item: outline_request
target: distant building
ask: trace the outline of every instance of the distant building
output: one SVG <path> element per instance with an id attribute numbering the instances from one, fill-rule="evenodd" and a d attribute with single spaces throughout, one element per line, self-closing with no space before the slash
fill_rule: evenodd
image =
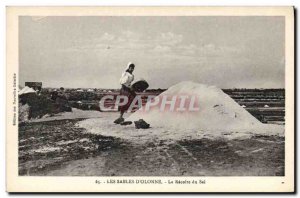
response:
<path id="1" fill-rule="evenodd" d="M 25 82 L 25 86 L 29 87 L 35 90 L 36 91 L 41 91 L 42 87 L 42 82 Z"/>

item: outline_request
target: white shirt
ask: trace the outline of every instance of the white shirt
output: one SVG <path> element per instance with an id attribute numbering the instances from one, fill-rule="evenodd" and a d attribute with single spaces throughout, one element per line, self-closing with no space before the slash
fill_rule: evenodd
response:
<path id="1" fill-rule="evenodd" d="M 126 87 L 130 87 L 132 82 L 133 82 L 134 78 L 134 75 L 129 73 L 130 72 L 124 72 L 121 77 L 120 79 L 120 83 L 121 85 L 125 85 Z"/>

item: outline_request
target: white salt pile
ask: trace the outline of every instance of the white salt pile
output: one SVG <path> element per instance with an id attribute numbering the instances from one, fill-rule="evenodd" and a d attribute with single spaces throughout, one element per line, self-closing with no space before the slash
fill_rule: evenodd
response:
<path id="1" fill-rule="evenodd" d="M 170 128 L 178 130 L 184 130 L 189 129 L 211 131 L 223 131 L 254 132 L 260 134 L 281 134 L 285 131 L 283 127 L 263 124 L 248 112 L 220 89 L 216 87 L 192 82 L 182 82 L 171 87 L 166 91 L 159 95 L 160 98 L 165 95 L 172 96 L 180 96 L 184 95 L 195 96 L 198 104 L 199 110 L 194 112 L 188 111 L 182 112 L 165 110 L 161 111 L 159 104 L 149 111 L 142 109 L 139 110 L 130 116 L 127 120 L 132 121 L 143 119 L 153 127 L 159 127 Z"/>
<path id="2" fill-rule="evenodd" d="M 35 93 L 37 92 L 33 89 L 27 86 L 25 86 L 25 87 L 17 93 L 20 95 L 31 93 Z"/>
<path id="3" fill-rule="evenodd" d="M 190 112 L 190 111 L 179 112 L 173 111 L 160 111 L 160 106 L 156 106 L 149 111 L 145 111 L 141 109 L 132 114 L 125 120 L 132 121 L 143 119 L 152 127 L 148 129 L 135 129 L 134 125 L 125 126 L 115 125 L 112 122 L 117 115 L 110 115 L 103 113 L 103 118 L 97 118 L 89 119 L 78 122 L 78 126 L 86 129 L 90 133 L 100 134 L 106 136 L 112 136 L 137 142 L 150 141 L 157 139 L 166 140 L 192 139 L 209 138 L 226 138 L 230 139 L 239 138 L 248 138 L 255 134 L 268 135 L 273 135 L 284 136 L 284 126 L 277 125 L 263 124 L 254 117 L 220 89 L 215 87 L 191 82 L 182 82 L 171 87 L 166 91 L 159 95 L 158 97 L 165 95 L 174 96 L 185 95 L 196 96 L 199 107 L 199 111 Z"/>
<path id="4" fill-rule="evenodd" d="M 53 116 L 49 117 L 51 116 L 47 114 L 45 116 L 41 118 L 35 119 L 30 120 L 29 122 L 38 122 L 49 121 L 60 120 L 71 119 L 88 118 L 97 118 L 101 117 L 101 115 L 99 111 L 90 110 L 86 110 L 86 111 L 74 108 L 72 108 L 72 112 L 64 112 L 58 113 Z"/>

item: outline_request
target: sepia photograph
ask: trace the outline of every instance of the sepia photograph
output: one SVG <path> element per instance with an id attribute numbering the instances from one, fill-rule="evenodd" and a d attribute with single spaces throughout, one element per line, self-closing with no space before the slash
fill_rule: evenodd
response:
<path id="1" fill-rule="evenodd" d="M 12 23 L 16 26 L 17 48 L 13 49 L 16 53 L 17 64 L 11 73 L 14 102 L 14 112 L 11 125 L 16 127 L 16 161 L 15 165 L 16 177 L 21 179 L 42 178 L 61 178 L 94 177 L 93 182 L 99 185 L 174 185 L 202 184 L 202 189 L 192 191 L 205 191 L 206 178 L 214 177 L 229 179 L 233 177 L 244 178 L 266 178 L 283 179 L 289 176 L 287 180 L 279 180 L 278 185 L 290 184 L 289 189 L 293 189 L 291 174 L 293 167 L 293 148 L 287 146 L 293 146 L 294 88 L 293 73 L 293 32 L 288 32 L 293 25 L 293 8 L 286 7 L 264 14 L 234 14 L 234 9 L 224 15 L 217 13 L 221 10 L 215 9 L 215 14 L 204 9 L 202 14 L 181 14 L 166 14 L 158 8 L 157 14 L 143 14 L 118 13 L 116 8 L 111 8 L 117 15 L 107 13 L 87 15 L 63 14 L 62 10 L 48 14 L 33 13 L 16 15 L 13 9 L 9 10 L 18 19 Z M 173 178 L 169 180 L 161 179 L 167 177 Z"/>

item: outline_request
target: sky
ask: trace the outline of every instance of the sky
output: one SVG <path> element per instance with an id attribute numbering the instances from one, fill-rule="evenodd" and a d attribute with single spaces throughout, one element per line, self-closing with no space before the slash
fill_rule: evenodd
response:
<path id="1" fill-rule="evenodd" d="M 37 17 L 21 16 L 19 20 L 19 55 L 20 85 L 24 86 L 24 82 L 31 81 L 43 82 L 43 87 L 90 88 L 120 88 L 119 80 L 128 62 L 133 62 L 136 66 L 134 73 L 136 80 L 141 79 L 147 80 L 151 88 L 167 88 L 182 81 L 192 81 L 216 86 L 222 88 L 284 88 L 285 66 L 284 17 L 250 16 L 245 17 L 181 16 L 158 17 L 154 16 L 124 17 L 109 16 L 81 17 Z"/>

